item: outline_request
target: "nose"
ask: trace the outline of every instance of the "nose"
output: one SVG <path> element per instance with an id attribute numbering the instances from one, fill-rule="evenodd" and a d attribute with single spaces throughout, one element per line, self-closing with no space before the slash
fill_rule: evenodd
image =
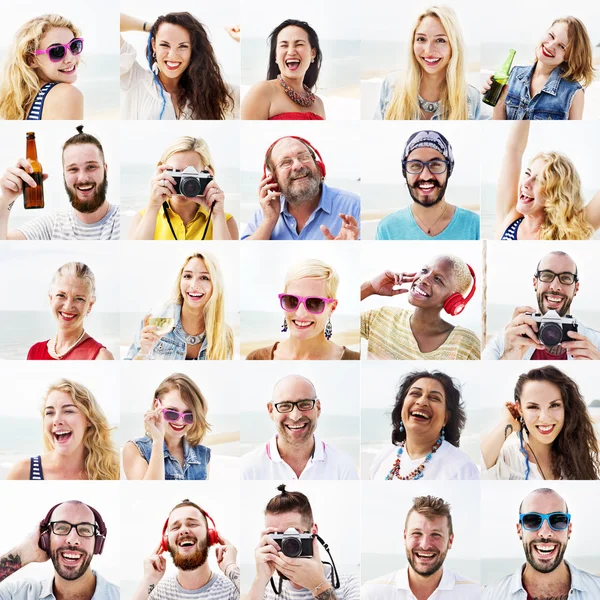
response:
<path id="1" fill-rule="evenodd" d="M 76 527 L 72 527 L 70 532 L 69 533 L 66 537 L 66 541 L 68 545 L 73 546 L 78 546 L 80 543 L 80 538 L 78 534 L 77 533 Z"/>
<path id="2" fill-rule="evenodd" d="M 292 420 L 296 421 L 300 419 L 303 413 L 299 410 L 297 405 L 295 406 L 294 406 L 292 412 L 291 410 L 290 416 Z"/>
<path id="3" fill-rule="evenodd" d="M 538 532 L 538 536 L 545 538 L 549 538 L 553 537 L 554 532 L 550 526 L 548 521 L 547 519 L 543 522 L 542 526 Z"/>

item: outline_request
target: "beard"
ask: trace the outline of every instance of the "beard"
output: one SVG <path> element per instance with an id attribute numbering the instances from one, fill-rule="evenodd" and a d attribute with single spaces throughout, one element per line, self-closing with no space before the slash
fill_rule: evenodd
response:
<path id="1" fill-rule="evenodd" d="M 555 570 L 562 562 L 566 549 L 566 544 L 559 544 L 560 548 L 554 559 L 551 563 L 540 563 L 534 555 L 533 544 L 551 543 L 553 544 L 558 543 L 552 540 L 548 541 L 540 538 L 526 544 L 523 539 L 523 545 L 527 562 L 534 570 L 540 573 L 549 573 Z"/>
<path id="2" fill-rule="evenodd" d="M 83 560 L 77 569 L 70 568 L 62 563 L 60 559 L 59 552 L 69 551 L 69 548 L 62 547 L 59 549 L 54 549 L 51 554 L 51 558 L 55 571 L 65 580 L 71 581 L 79 579 L 86 572 L 90 565 L 93 555 L 87 553 L 78 548 L 72 548 L 72 550 L 84 555 Z"/>
<path id="3" fill-rule="evenodd" d="M 415 572 L 420 575 L 424 577 L 428 577 L 436 573 L 442 566 L 445 560 L 447 554 L 447 550 L 438 554 L 437 560 L 425 569 L 419 567 L 415 558 L 413 554 L 416 550 L 408 550 L 407 548 L 406 553 L 407 559 L 410 565 Z"/>
<path id="4" fill-rule="evenodd" d="M 565 299 L 562 305 L 556 312 L 562 317 L 568 314 L 574 297 L 569 297 L 563 294 L 559 294 L 547 292 L 540 292 L 536 292 L 538 307 L 541 314 L 545 314 L 549 310 L 544 305 L 544 295 L 561 296 L 565 298 Z"/>
<path id="5" fill-rule="evenodd" d="M 204 564 L 208 557 L 208 543 L 205 539 L 201 546 L 195 550 L 192 554 L 186 554 L 180 553 L 177 547 L 169 543 L 169 549 L 176 567 L 184 571 L 188 571 L 196 569 Z"/>
<path id="6" fill-rule="evenodd" d="M 446 178 L 445 184 L 440 185 L 438 181 L 433 179 L 427 180 L 421 180 L 417 182 L 412 186 L 407 182 L 409 193 L 413 201 L 422 206 L 428 208 L 435 206 L 444 198 L 448 182 L 448 178 Z M 436 198 L 430 197 L 423 200 L 418 197 L 418 189 L 417 184 L 425 181 L 431 183 L 440 190 Z"/>
<path id="7" fill-rule="evenodd" d="M 317 426 L 316 420 L 309 420 L 306 427 L 301 438 L 297 436 L 292 436 L 284 423 L 279 423 L 277 427 L 279 436 L 291 445 L 303 445 L 307 440 L 312 438 Z"/>
<path id="8" fill-rule="evenodd" d="M 294 177 L 289 176 L 283 181 L 278 181 L 279 187 L 287 202 L 293 206 L 296 206 L 312 200 L 319 194 L 321 187 L 321 178 L 308 168 L 304 168 L 294 174 Z M 306 179 L 298 185 L 294 183 L 297 179 L 306 175 Z"/>
<path id="9" fill-rule="evenodd" d="M 99 184 L 96 184 L 96 188 L 94 194 L 90 199 L 83 201 L 78 198 L 76 189 L 69 187 L 63 176 L 64 186 L 71 204 L 76 211 L 86 214 L 95 212 L 106 201 L 107 187 L 107 178 L 105 173 L 103 181 Z"/>

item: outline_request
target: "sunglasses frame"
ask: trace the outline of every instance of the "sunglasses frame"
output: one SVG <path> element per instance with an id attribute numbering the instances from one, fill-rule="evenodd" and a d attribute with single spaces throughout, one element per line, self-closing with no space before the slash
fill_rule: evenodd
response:
<path id="1" fill-rule="evenodd" d="M 78 56 L 83 52 L 84 38 L 74 38 L 67 44 L 53 44 L 44 50 L 36 50 L 35 55 L 47 54 L 50 61 L 54 63 L 62 62 L 66 56 L 68 50 L 72 56 Z M 58 47 L 63 47 L 64 52 L 63 56 L 57 59 L 53 59 L 50 55 L 50 52 L 55 49 L 60 48 Z M 75 42 L 81 42 L 81 51 L 77 53 L 72 52 L 71 45 Z"/>
<path id="2" fill-rule="evenodd" d="M 195 419 L 192 411 L 182 413 L 174 409 L 162 408 L 161 407 L 161 411 L 166 422 L 176 422 L 181 421 L 185 424 L 192 425 Z M 178 415 L 177 419 L 171 420 L 166 417 L 167 412 L 174 413 Z M 185 415 L 189 415 L 193 418 L 191 422 L 187 422 L 185 419 Z M 160 406 L 162 407 L 162 403 L 159 397 L 155 397 Z"/>
<path id="3" fill-rule="evenodd" d="M 302 297 L 294 294 L 286 293 L 282 293 L 278 295 L 280 302 L 281 308 L 287 312 L 293 312 L 297 310 L 301 304 L 304 304 L 305 310 L 311 314 L 322 314 L 325 310 L 326 306 L 330 303 L 336 301 L 336 299 L 330 298 L 324 298 L 316 296 Z M 309 309 L 306 302 L 311 299 L 316 299 L 322 301 L 324 304 L 322 311 L 314 311 Z M 286 296 L 290 296 L 295 298 L 298 300 L 298 304 L 295 308 L 291 309 L 285 308 L 283 305 L 283 298 Z"/>
<path id="4" fill-rule="evenodd" d="M 571 515 L 568 513 L 560 511 L 549 513 L 540 513 L 532 511 L 527 513 L 520 513 L 519 518 L 519 522 L 523 528 L 527 531 L 539 531 L 543 525 L 544 521 L 547 521 L 550 528 L 554 531 L 566 531 L 570 524 L 571 519 Z M 524 521 L 524 517 L 529 515 L 535 515 L 541 518 L 540 526 L 536 528 L 529 528 L 525 526 Z M 565 528 L 556 528 L 552 526 L 550 518 L 555 515 L 567 516 L 567 523 Z"/>

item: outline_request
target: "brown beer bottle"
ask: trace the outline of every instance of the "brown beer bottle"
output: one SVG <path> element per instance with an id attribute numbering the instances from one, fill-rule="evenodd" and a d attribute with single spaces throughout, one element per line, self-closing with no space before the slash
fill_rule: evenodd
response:
<path id="1" fill-rule="evenodd" d="M 36 187 L 31 187 L 24 182 L 23 187 L 24 205 L 25 209 L 31 209 L 44 208 L 43 179 L 43 172 L 41 164 L 38 162 L 35 136 L 35 132 L 27 132 L 26 153 L 26 157 L 33 169 L 33 172 L 28 174 L 33 178 L 37 185 Z"/>

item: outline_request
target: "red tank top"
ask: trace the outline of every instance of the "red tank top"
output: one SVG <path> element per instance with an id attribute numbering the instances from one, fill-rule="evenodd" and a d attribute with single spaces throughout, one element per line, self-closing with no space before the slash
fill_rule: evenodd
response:
<path id="1" fill-rule="evenodd" d="M 549 353 L 545 350 L 538 350 L 536 349 L 531 357 L 531 360 L 568 360 L 567 356 L 567 352 L 563 352 L 562 354 L 558 355 L 554 355 Z"/>
<path id="2" fill-rule="evenodd" d="M 95 360 L 100 350 L 106 347 L 89 337 L 76 346 L 65 355 L 62 360 Z M 27 360 L 56 360 L 48 353 L 47 346 L 48 340 L 34 344 L 30 349 L 27 356 Z"/>
<path id="3" fill-rule="evenodd" d="M 309 112 L 288 112 L 282 113 L 269 118 L 269 120 L 325 120 L 321 116 L 315 113 Z"/>

